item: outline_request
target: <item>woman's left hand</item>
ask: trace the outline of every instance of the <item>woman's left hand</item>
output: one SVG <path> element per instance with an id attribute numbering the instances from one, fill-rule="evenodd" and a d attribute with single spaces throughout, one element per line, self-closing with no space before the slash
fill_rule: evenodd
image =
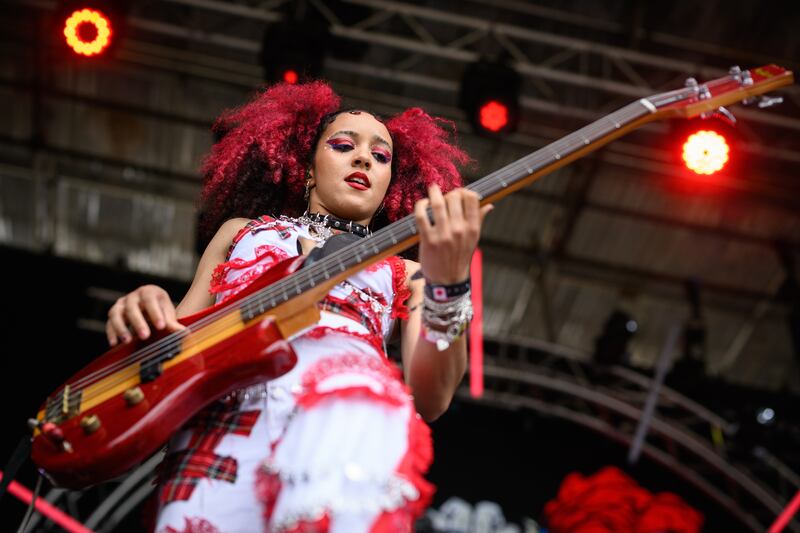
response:
<path id="1" fill-rule="evenodd" d="M 428 282 L 438 284 L 453 284 L 462 282 L 468 278 L 471 258 L 478 241 L 483 218 L 494 207 L 490 204 L 481 207 L 478 194 L 465 188 L 458 188 L 444 195 L 436 184 L 428 187 L 428 198 L 418 201 L 415 206 L 415 218 L 420 237 L 419 259 L 424 277 Z M 426 214 L 429 205 L 432 211 L 433 225 Z"/>

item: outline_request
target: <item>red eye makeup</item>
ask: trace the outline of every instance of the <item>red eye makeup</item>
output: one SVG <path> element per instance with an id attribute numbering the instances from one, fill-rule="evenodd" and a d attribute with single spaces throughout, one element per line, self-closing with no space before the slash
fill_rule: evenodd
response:
<path id="1" fill-rule="evenodd" d="M 336 149 L 340 149 L 345 147 L 349 148 L 353 148 L 353 144 L 351 140 L 344 138 L 335 138 L 327 140 L 327 144 Z"/>
<path id="2" fill-rule="evenodd" d="M 373 148 L 373 154 L 379 162 L 384 163 L 388 163 L 392 160 L 392 156 L 390 152 L 381 148 Z"/>

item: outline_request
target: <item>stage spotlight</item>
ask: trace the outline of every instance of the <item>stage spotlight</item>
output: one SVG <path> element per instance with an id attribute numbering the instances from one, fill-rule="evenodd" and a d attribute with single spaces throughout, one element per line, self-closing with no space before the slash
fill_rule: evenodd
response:
<path id="1" fill-rule="evenodd" d="M 295 84 L 299 81 L 299 76 L 296 70 L 292 69 L 288 69 L 283 72 L 282 77 L 283 81 L 290 84 Z"/>
<path id="2" fill-rule="evenodd" d="M 73 12 L 64 22 L 63 32 L 68 45 L 75 53 L 86 56 L 92 56 L 102 53 L 109 45 L 113 34 L 110 19 L 103 12 L 93 9 L 85 8 Z"/>
<path id="3" fill-rule="evenodd" d="M 521 86 L 521 77 L 514 69 L 502 62 L 481 60 L 467 66 L 462 76 L 459 97 L 459 104 L 476 132 L 492 137 L 499 137 L 515 131 L 520 117 L 519 97 Z"/>
<path id="4" fill-rule="evenodd" d="M 294 84 L 307 79 L 318 78 L 321 74 L 325 53 L 329 47 L 331 39 L 328 22 L 323 19 L 307 15 L 300 18 L 292 18 L 270 25 L 265 29 L 260 56 L 266 82 L 270 83 L 283 82 Z"/>
<path id="5" fill-rule="evenodd" d="M 509 108 L 503 103 L 495 100 L 491 100 L 482 105 L 479 111 L 479 122 L 482 127 L 492 132 L 498 132 L 504 127 L 508 125 L 509 119 Z"/>
<path id="6" fill-rule="evenodd" d="M 768 425 L 774 422 L 775 416 L 775 412 L 772 408 L 768 407 L 764 407 L 757 410 L 756 417 L 757 422 L 763 425 Z"/>
<path id="7" fill-rule="evenodd" d="M 628 361 L 627 347 L 630 340 L 638 330 L 638 323 L 630 315 L 623 311 L 619 310 L 615 310 L 609 317 L 600 336 L 596 340 L 595 344 L 594 361 L 603 364 L 626 364 Z"/>
<path id="8" fill-rule="evenodd" d="M 124 20 L 130 6 L 130 0 L 116 0 L 112 2 L 97 0 L 63 0 L 57 3 L 57 9 L 52 20 L 52 31 L 58 34 L 68 56 L 94 60 L 100 57 L 108 55 L 110 50 L 118 44 L 125 31 L 126 27 Z"/>
<path id="9" fill-rule="evenodd" d="M 688 136 L 682 147 L 682 157 L 688 169 L 698 174 L 711 175 L 721 170 L 729 159 L 730 149 L 726 138 L 715 131 L 709 130 L 700 130 Z"/>

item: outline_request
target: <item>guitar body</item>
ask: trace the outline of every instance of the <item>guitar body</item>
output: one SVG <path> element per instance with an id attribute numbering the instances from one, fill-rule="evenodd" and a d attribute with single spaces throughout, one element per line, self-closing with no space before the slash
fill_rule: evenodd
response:
<path id="1" fill-rule="evenodd" d="M 35 432 L 32 444 L 32 460 L 56 485 L 74 489 L 79 489 L 120 476 L 157 451 L 175 431 L 186 423 L 205 406 L 233 391 L 275 378 L 289 371 L 296 362 L 296 355 L 279 330 L 275 317 L 268 315 L 253 321 L 236 333 L 203 349 L 168 367 L 150 382 L 142 382 L 139 372 L 120 371 L 105 378 L 107 382 L 99 386 L 101 391 L 108 389 L 97 403 L 86 410 L 73 404 L 86 404 L 85 398 L 68 398 L 70 414 L 61 421 L 46 422 L 42 414 L 57 412 L 52 403 L 43 405 L 40 414 L 40 428 Z M 127 368 L 125 364 L 134 353 L 158 342 L 167 335 L 163 334 L 142 342 L 134 342 L 116 347 L 101 356 L 66 383 L 78 383 L 106 369 Z M 239 300 L 296 270 L 302 263 L 302 259 L 293 258 L 276 265 L 235 298 Z M 189 327 L 213 313 L 220 306 L 214 306 L 194 315 L 181 319 L 181 323 Z M 134 404 L 125 397 L 128 390 L 139 388 L 134 396 L 142 398 Z M 94 416 L 99 422 L 99 427 L 85 429 L 86 421 Z"/>
<path id="2" fill-rule="evenodd" d="M 292 368 L 297 358 L 285 338 L 320 319 L 316 304 L 338 283 L 376 261 L 409 248 L 420 239 L 411 214 L 357 242 L 348 245 L 298 271 L 306 258 L 291 258 L 271 268 L 233 299 L 180 321 L 189 328 L 185 334 L 162 335 L 145 343 L 135 342 L 112 349 L 75 376 L 47 400 L 33 422 L 33 460 L 57 485 L 78 489 L 121 475 L 156 451 L 178 429 L 206 405 L 232 391 L 279 376 Z M 483 203 L 494 202 L 634 129 L 658 119 L 703 116 L 723 106 L 742 101 L 754 101 L 757 96 L 793 82 L 793 73 L 775 65 L 766 65 L 749 71 L 733 67 L 727 76 L 700 85 L 693 79 L 685 88 L 640 99 L 523 158 L 469 185 Z"/>

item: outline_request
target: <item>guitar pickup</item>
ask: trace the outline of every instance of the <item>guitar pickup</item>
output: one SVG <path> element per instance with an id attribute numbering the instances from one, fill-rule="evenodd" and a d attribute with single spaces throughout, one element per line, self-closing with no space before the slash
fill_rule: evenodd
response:
<path id="1" fill-rule="evenodd" d="M 139 376 L 141 383 L 148 383 L 153 381 L 159 377 L 163 372 L 163 363 L 174 358 L 181 350 L 180 344 L 178 344 L 165 351 L 161 352 L 149 358 L 140 364 Z"/>

